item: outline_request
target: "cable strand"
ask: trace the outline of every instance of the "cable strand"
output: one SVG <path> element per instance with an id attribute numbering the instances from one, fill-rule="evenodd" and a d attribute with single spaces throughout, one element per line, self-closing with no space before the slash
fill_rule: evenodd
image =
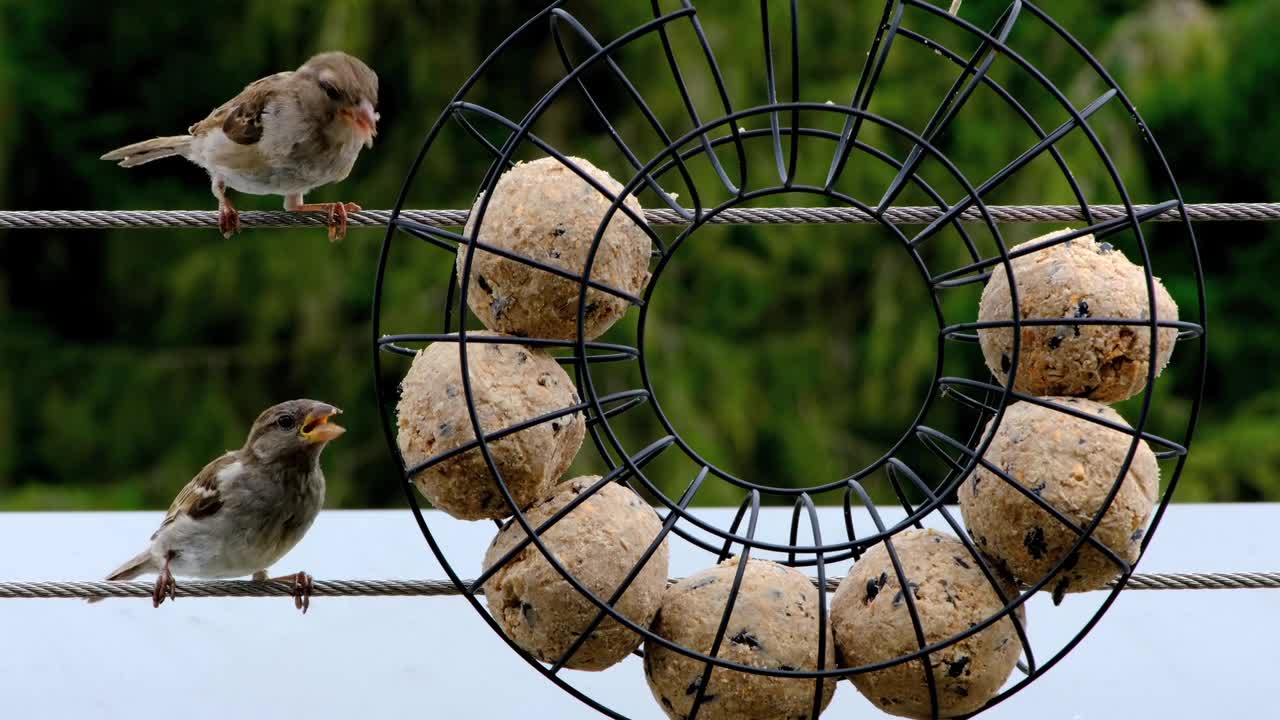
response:
<path id="1" fill-rule="evenodd" d="M 1125 590 L 1193 590 L 1280 589 L 1280 572 L 1207 572 L 1203 573 L 1165 573 L 1133 575 L 1127 581 Z M 151 597 L 155 584 L 150 582 L 61 581 L 0 581 L 0 599 L 26 599 Z M 315 580 L 312 596 L 351 597 L 436 597 L 460 595 L 461 591 L 448 580 Z M 293 595 L 293 583 L 278 581 L 191 581 L 178 583 L 178 595 L 185 597 L 268 597 Z M 843 578 L 829 578 L 826 590 L 833 592 Z"/>
<path id="2" fill-rule="evenodd" d="M 90 230 L 130 228 L 145 229 L 197 229 L 218 227 L 217 211 L 187 210 L 20 210 L 0 212 L 0 230 Z M 710 221 L 716 224 L 869 224 L 881 221 L 855 208 L 788 207 L 784 208 L 730 208 Z M 1280 222 L 1280 203 L 1214 203 L 1185 205 L 1188 218 L 1196 222 L 1249 221 L 1260 222 Z M 1012 205 L 987 207 L 996 223 L 1039 223 L 1084 221 L 1079 205 Z M 240 214 L 242 226 L 248 228 L 280 228 L 321 227 L 327 225 L 326 214 L 280 211 L 245 211 Z M 469 211 L 461 209 L 441 210 L 406 210 L 401 213 L 402 218 L 434 227 L 459 227 L 465 225 Z M 944 214 L 944 210 L 934 207 L 895 207 L 885 210 L 883 221 L 896 225 L 926 225 Z M 368 210 L 349 214 L 348 225 L 353 228 L 385 227 L 390 222 L 391 210 Z M 689 222 L 671 209 L 654 209 L 643 212 L 651 225 L 684 225 Z M 1127 217 L 1128 212 L 1123 205 L 1097 205 L 1090 208 L 1096 221 Z M 971 224 L 985 222 L 977 208 L 970 208 L 958 216 L 959 222 Z M 1157 222 L 1181 221 L 1181 214 L 1176 207 L 1151 219 Z M 1141 205 L 1133 208 L 1139 214 L 1151 206 Z"/>

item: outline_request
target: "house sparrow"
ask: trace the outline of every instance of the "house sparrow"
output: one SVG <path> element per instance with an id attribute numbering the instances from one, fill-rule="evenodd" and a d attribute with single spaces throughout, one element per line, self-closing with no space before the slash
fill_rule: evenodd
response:
<path id="1" fill-rule="evenodd" d="M 174 599 L 176 590 L 174 575 L 208 579 L 228 579 L 252 574 L 254 580 L 293 580 L 295 605 L 305 613 L 309 605 L 312 580 L 305 572 L 269 579 L 266 570 L 303 538 L 324 502 L 325 481 L 318 459 L 325 445 L 346 431 L 330 419 L 342 411 L 324 402 L 301 399 L 275 405 L 258 416 L 242 449 L 226 453 L 207 465 L 180 491 L 147 548 L 109 575 L 107 581 L 128 581 L 144 574 L 158 573 L 152 603 L 157 608 L 167 596 Z"/>
<path id="2" fill-rule="evenodd" d="M 303 203 L 304 194 L 317 187 L 345 179 L 349 173 L 362 146 L 371 147 L 376 135 L 378 76 L 359 59 L 338 51 L 315 55 L 296 71 L 281 72 L 256 81 L 201 121 L 189 127 L 187 135 L 155 138 L 110 151 L 100 159 L 118 161 L 122 167 L 131 167 L 177 154 L 204 168 L 211 176 L 213 193 L 219 200 L 219 226 L 225 238 L 239 231 L 239 216 L 227 195 L 227 188 L 251 194 L 275 194 L 284 196 L 284 209 L 297 212 L 327 212 L 331 242 L 345 236 L 348 213 L 362 209 L 354 203 Z"/>

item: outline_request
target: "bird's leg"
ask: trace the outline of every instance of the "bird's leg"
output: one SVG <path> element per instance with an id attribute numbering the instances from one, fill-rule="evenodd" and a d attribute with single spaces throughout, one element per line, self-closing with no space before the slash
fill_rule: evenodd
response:
<path id="1" fill-rule="evenodd" d="M 327 214 L 330 241 L 335 242 L 344 238 L 347 231 L 348 213 L 363 210 L 358 204 L 337 202 L 331 203 L 304 203 L 302 193 L 295 193 L 285 196 L 284 206 L 287 211 L 294 212 L 323 212 Z"/>
<path id="2" fill-rule="evenodd" d="M 212 182 L 212 190 L 219 203 L 219 228 L 225 238 L 229 238 L 234 234 L 240 231 L 240 224 L 239 215 L 226 193 L 225 181 L 215 177 Z"/>
<path id="3" fill-rule="evenodd" d="M 166 596 L 171 599 L 176 601 L 176 581 L 170 570 L 170 563 L 172 559 L 172 552 L 166 558 L 165 563 L 156 581 L 155 587 L 153 591 L 153 607 L 158 608 L 163 602 Z"/>
<path id="4" fill-rule="evenodd" d="M 309 608 L 311 595 L 314 589 L 314 582 L 312 576 L 303 572 L 271 578 L 267 576 L 266 570 L 260 570 L 253 574 L 252 579 L 257 582 L 293 582 L 293 596 L 296 608 L 300 610 L 305 614 Z"/>

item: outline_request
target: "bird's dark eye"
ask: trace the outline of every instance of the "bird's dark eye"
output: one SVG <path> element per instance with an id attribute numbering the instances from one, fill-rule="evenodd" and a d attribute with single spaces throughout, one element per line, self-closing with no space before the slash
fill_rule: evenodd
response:
<path id="1" fill-rule="evenodd" d="M 292 415 L 281 415 L 276 421 L 277 426 L 284 430 L 292 430 L 296 425 L 296 421 Z"/>
<path id="2" fill-rule="evenodd" d="M 335 86 L 326 81 L 320 81 L 319 84 L 324 91 L 331 101 L 337 101 L 340 99 L 341 95 Z"/>

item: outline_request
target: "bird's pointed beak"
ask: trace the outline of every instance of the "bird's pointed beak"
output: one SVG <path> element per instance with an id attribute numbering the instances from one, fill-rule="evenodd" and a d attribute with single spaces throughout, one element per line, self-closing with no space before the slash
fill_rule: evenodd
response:
<path id="1" fill-rule="evenodd" d="M 336 439 L 345 432 L 345 428 L 332 422 L 331 418 L 341 413 L 341 410 L 333 406 L 325 404 L 318 404 L 307 416 L 301 428 L 301 436 L 309 443 L 327 443 Z"/>
<path id="2" fill-rule="evenodd" d="M 373 139 L 377 134 L 377 123 L 381 116 L 375 110 L 372 104 L 367 100 L 361 100 L 356 109 L 354 116 L 354 121 L 357 126 L 366 133 L 366 139 L 365 144 L 367 148 L 371 148 L 373 144 Z"/>

